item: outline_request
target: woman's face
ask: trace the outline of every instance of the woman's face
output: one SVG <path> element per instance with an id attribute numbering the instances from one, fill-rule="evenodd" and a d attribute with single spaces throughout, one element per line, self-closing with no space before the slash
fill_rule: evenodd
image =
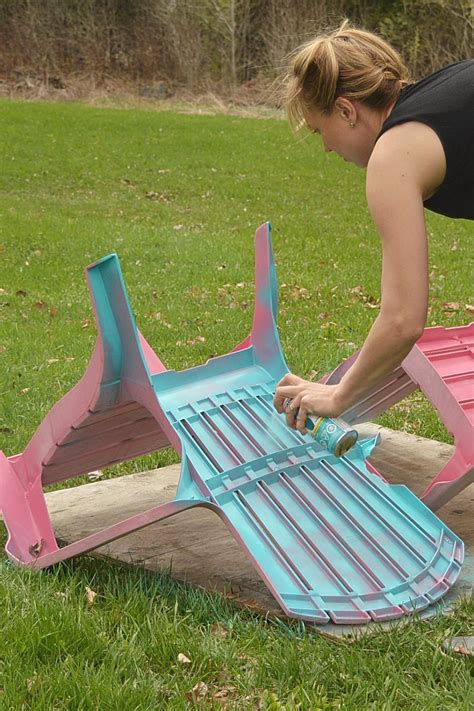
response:
<path id="1" fill-rule="evenodd" d="M 321 135 L 325 151 L 329 152 L 333 151 L 345 160 L 364 168 L 367 166 L 374 145 L 375 137 L 372 132 L 367 130 L 367 126 L 363 116 L 359 115 L 354 106 L 347 101 L 347 105 L 335 106 L 329 115 L 318 110 L 313 110 L 308 114 L 307 123 L 311 131 Z"/>

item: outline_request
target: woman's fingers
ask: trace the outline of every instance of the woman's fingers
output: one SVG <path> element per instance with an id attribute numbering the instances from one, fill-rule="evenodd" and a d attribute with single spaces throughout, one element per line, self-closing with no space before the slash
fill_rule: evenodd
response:
<path id="1" fill-rule="evenodd" d="M 300 385 L 305 382 L 303 379 L 288 372 L 280 381 L 277 385 L 276 392 L 273 403 L 275 408 L 279 413 L 283 413 L 285 410 L 284 402 L 286 398 L 292 398 L 298 394 Z M 289 390 L 285 390 L 285 388 L 289 388 Z"/>
<path id="2" fill-rule="evenodd" d="M 297 383 L 293 377 L 290 384 L 278 384 L 274 401 L 275 407 L 279 413 L 284 413 L 288 426 L 303 432 L 307 431 L 306 424 L 308 417 L 336 417 L 340 415 L 340 409 L 335 400 L 337 385 L 327 385 L 316 383 L 299 378 Z M 286 378 L 287 383 L 290 379 Z"/>
<path id="3" fill-rule="evenodd" d="M 296 428 L 296 421 L 298 413 L 299 407 L 299 397 L 297 396 L 296 398 L 286 397 L 283 400 L 283 412 L 285 413 L 286 419 L 288 426 L 294 429 Z"/>

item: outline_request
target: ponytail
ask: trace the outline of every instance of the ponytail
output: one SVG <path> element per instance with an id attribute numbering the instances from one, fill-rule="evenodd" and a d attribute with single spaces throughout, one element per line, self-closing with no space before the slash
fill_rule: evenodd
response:
<path id="1" fill-rule="evenodd" d="M 290 56 L 289 67 L 285 82 L 285 103 L 290 123 L 296 131 L 306 124 L 308 112 L 315 109 L 325 113 L 331 113 L 337 98 L 342 96 L 350 100 L 356 100 L 374 109 L 385 108 L 397 99 L 401 88 L 408 83 L 408 71 L 398 52 L 376 34 L 351 27 L 349 21 L 345 20 L 338 29 L 330 33 L 321 35 L 296 49 Z"/>

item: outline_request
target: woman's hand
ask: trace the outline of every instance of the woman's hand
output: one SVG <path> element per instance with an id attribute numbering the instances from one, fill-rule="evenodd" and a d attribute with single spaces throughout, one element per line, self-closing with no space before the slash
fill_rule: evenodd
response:
<path id="1" fill-rule="evenodd" d="M 306 432 L 305 424 L 308 416 L 312 415 L 334 417 L 339 416 L 343 410 L 338 400 L 338 385 L 326 385 L 305 380 L 299 376 L 289 373 L 277 384 L 274 406 L 279 413 L 285 412 L 288 426 L 302 432 Z M 285 410 L 284 402 L 288 397 L 292 400 Z"/>

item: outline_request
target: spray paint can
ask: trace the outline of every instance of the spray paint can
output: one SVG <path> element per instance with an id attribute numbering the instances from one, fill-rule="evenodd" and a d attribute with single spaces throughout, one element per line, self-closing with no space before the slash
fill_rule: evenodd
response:
<path id="1" fill-rule="evenodd" d="M 305 425 L 317 443 L 338 457 L 344 456 L 355 444 L 358 438 L 358 433 L 356 430 L 349 428 L 345 422 L 339 418 L 319 417 L 315 419 L 307 418 Z M 285 411 L 291 402 L 291 398 L 286 398 L 284 402 Z"/>

